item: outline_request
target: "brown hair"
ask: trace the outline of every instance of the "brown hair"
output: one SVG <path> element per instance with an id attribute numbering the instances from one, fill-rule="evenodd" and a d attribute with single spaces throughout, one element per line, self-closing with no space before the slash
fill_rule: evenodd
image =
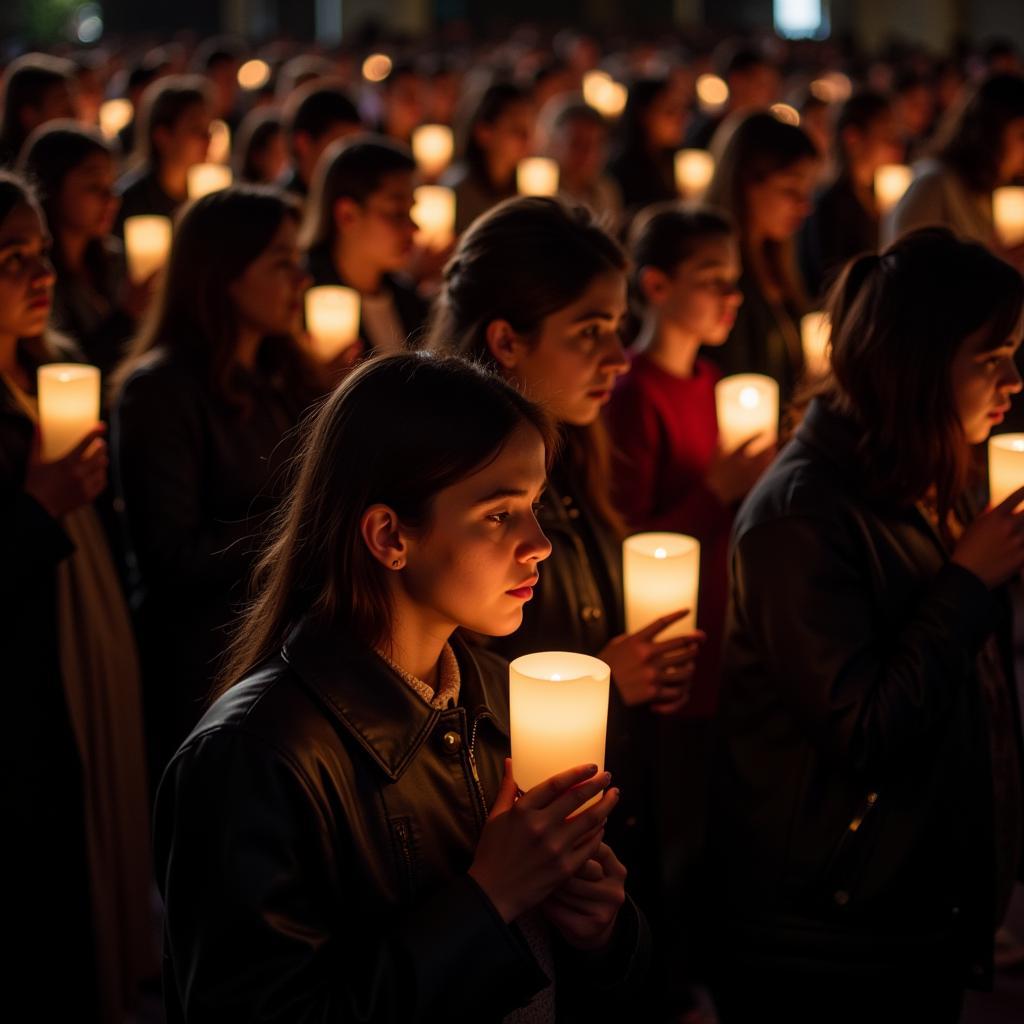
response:
<path id="1" fill-rule="evenodd" d="M 131 163 L 136 167 L 148 163 L 155 168 L 160 160 L 155 141 L 155 132 L 158 127 L 173 128 L 191 107 L 203 104 L 210 105 L 210 89 L 205 79 L 196 75 L 171 75 L 157 79 L 146 88 L 141 97 L 137 118 Z"/>

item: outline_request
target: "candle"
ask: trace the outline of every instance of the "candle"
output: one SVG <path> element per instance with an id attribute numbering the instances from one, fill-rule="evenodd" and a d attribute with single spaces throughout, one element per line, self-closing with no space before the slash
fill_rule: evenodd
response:
<path id="1" fill-rule="evenodd" d="M 437 250 L 442 250 L 451 244 L 454 238 L 456 206 L 456 198 L 453 190 L 443 186 L 425 185 L 417 187 L 414 191 L 414 204 L 411 215 L 418 228 L 417 240 L 423 246 Z"/>
<path id="2" fill-rule="evenodd" d="M 686 199 L 697 199 L 702 196 L 714 173 L 714 159 L 709 152 L 699 149 L 683 149 L 676 152 L 674 162 L 676 186 L 681 196 Z"/>
<path id="3" fill-rule="evenodd" d="M 215 119 L 211 122 L 207 154 L 207 160 L 212 163 L 226 164 L 230 161 L 231 151 L 231 135 L 230 128 L 226 122 L 221 119 Z"/>
<path id="4" fill-rule="evenodd" d="M 317 355 L 325 361 L 331 360 L 357 341 L 360 318 L 360 295 L 356 290 L 342 286 L 318 286 L 308 289 L 305 298 L 306 323 Z"/>
<path id="5" fill-rule="evenodd" d="M 68 363 L 57 363 L 40 366 L 37 372 L 38 405 L 42 447 L 42 460 L 49 462 L 61 458 L 71 451 L 100 419 L 100 371 L 96 366 Z"/>
<path id="6" fill-rule="evenodd" d="M 801 334 L 804 359 L 808 374 L 813 377 L 821 377 L 827 374 L 829 369 L 829 353 L 828 349 L 831 333 L 830 318 L 826 312 L 817 311 L 806 314 L 801 321 Z"/>
<path id="7" fill-rule="evenodd" d="M 586 73 L 583 78 L 582 89 L 585 102 L 607 118 L 616 118 L 623 112 L 627 98 L 627 90 L 622 84 L 616 81 L 608 73 L 598 70 L 593 70 Z"/>
<path id="8" fill-rule="evenodd" d="M 172 228 L 170 218 L 157 215 L 138 215 L 126 218 L 124 225 L 126 260 L 131 280 L 137 283 L 142 282 L 165 265 L 171 244 Z"/>
<path id="9" fill-rule="evenodd" d="M 519 657 L 510 663 L 510 726 L 512 758 L 516 783 L 521 790 L 528 790 L 556 774 L 578 765 L 595 764 L 603 770 L 609 696 L 610 668 L 604 662 L 586 655 L 564 652 L 542 652 Z"/>
<path id="10" fill-rule="evenodd" d="M 990 504 L 995 506 L 1001 503 L 1015 491 L 1024 485 L 1024 433 L 1009 433 L 990 436 L 988 447 Z"/>
<path id="11" fill-rule="evenodd" d="M 555 160 L 543 157 L 531 157 L 520 161 L 517 167 L 517 190 L 522 195 L 549 196 L 557 194 L 559 183 L 559 171 Z"/>
<path id="12" fill-rule="evenodd" d="M 996 189 L 993 194 L 993 211 L 994 223 L 998 234 L 1004 245 L 1011 247 L 1024 243 L 1024 186 L 1005 186 Z"/>
<path id="13" fill-rule="evenodd" d="M 661 640 L 691 632 L 695 628 L 697 612 L 700 552 L 700 544 L 695 538 L 677 533 L 649 532 L 627 537 L 623 543 L 623 561 L 626 631 L 631 634 L 645 628 L 658 618 L 673 612 L 689 609 L 688 615 L 669 626 L 658 635 Z"/>
<path id="14" fill-rule="evenodd" d="M 413 155 L 423 174 L 430 179 L 436 178 L 448 165 L 452 158 L 454 145 L 452 129 L 445 125 L 437 124 L 426 124 L 415 129 L 412 135 L 412 143 Z"/>
<path id="15" fill-rule="evenodd" d="M 187 170 L 187 190 L 189 199 L 197 199 L 207 194 L 227 188 L 232 184 L 232 173 L 230 168 L 222 164 L 212 163 L 203 163 L 194 165 Z"/>
<path id="16" fill-rule="evenodd" d="M 747 450 L 751 455 L 764 450 L 777 440 L 779 389 L 776 380 L 760 374 L 740 374 L 721 379 L 715 386 L 716 407 L 721 449 L 726 452 L 733 452 L 744 442 L 756 434 L 759 439 Z"/>
<path id="17" fill-rule="evenodd" d="M 99 121 L 101 132 L 106 139 L 111 140 L 115 139 L 121 130 L 131 121 L 133 114 L 133 106 L 130 100 L 123 98 L 118 98 L 102 102 L 99 111 Z"/>
<path id="18" fill-rule="evenodd" d="M 899 202 L 911 182 L 913 173 L 910 167 L 902 164 L 886 164 L 879 167 L 876 171 L 874 181 L 874 188 L 877 206 L 880 214 L 886 214 Z"/>

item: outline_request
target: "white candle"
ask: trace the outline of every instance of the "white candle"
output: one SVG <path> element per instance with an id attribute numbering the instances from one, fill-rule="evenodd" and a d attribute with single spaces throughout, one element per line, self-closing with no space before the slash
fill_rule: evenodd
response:
<path id="1" fill-rule="evenodd" d="M 436 178 L 451 162 L 454 149 L 453 131 L 449 126 L 438 124 L 427 124 L 414 129 L 412 136 L 412 148 L 414 157 L 422 172 L 428 179 Z"/>
<path id="2" fill-rule="evenodd" d="M 898 203 L 911 183 L 913 172 L 909 166 L 901 164 L 886 164 L 879 167 L 876 171 L 874 181 L 874 187 L 876 202 L 880 214 L 886 214 Z"/>
<path id="3" fill-rule="evenodd" d="M 440 251 L 450 245 L 454 238 L 456 207 L 456 198 L 453 190 L 443 186 L 425 185 L 417 187 L 414 191 L 414 204 L 411 215 L 418 228 L 417 240 L 423 246 Z"/>
<path id="4" fill-rule="evenodd" d="M 543 157 L 531 157 L 520 161 L 517 167 L 517 189 L 520 195 L 551 196 L 557 194 L 559 183 L 559 171 L 555 160 Z"/>
<path id="5" fill-rule="evenodd" d="M 307 327 L 312 338 L 314 350 L 320 358 L 330 361 L 358 340 L 360 316 L 360 295 L 355 289 L 341 286 L 317 286 L 309 289 L 305 296 L 305 307 Z"/>
<path id="6" fill-rule="evenodd" d="M 773 378 L 758 374 L 740 374 L 721 379 L 715 386 L 716 407 L 721 449 L 726 452 L 732 452 L 755 434 L 758 438 L 747 451 L 754 455 L 773 444 L 777 438 L 779 406 L 779 386 Z"/>
<path id="7" fill-rule="evenodd" d="M 827 375 L 829 368 L 829 345 L 831 333 L 830 319 L 827 313 L 818 311 L 806 314 L 801 321 L 801 334 L 804 359 L 808 374 L 812 377 L 821 377 Z"/>
<path id="8" fill-rule="evenodd" d="M 578 765 L 596 764 L 601 771 L 604 764 L 610 677 L 610 667 L 598 659 L 580 654 L 564 652 L 544 652 L 521 656 L 510 663 L 510 702 L 511 748 L 515 780 L 520 789 L 526 791 L 556 774 Z"/>
<path id="9" fill-rule="evenodd" d="M 126 218 L 124 226 L 126 262 L 131 280 L 137 283 L 145 280 L 165 265 L 171 244 L 172 226 L 169 218 L 157 215 L 139 215 Z"/>
<path id="10" fill-rule="evenodd" d="M 583 78 L 582 89 L 585 102 L 607 118 L 613 119 L 618 117 L 624 109 L 628 94 L 626 88 L 605 72 L 598 70 L 593 70 L 586 73 Z"/>
<path id="11" fill-rule="evenodd" d="M 993 506 L 1000 504 L 1016 490 L 1024 486 L 1024 433 L 1008 433 L 990 436 L 988 446 L 990 504 Z"/>
<path id="12" fill-rule="evenodd" d="M 230 161 L 231 151 L 231 134 L 229 125 L 221 119 L 215 119 L 211 122 L 207 154 L 207 159 L 209 163 L 226 164 Z"/>
<path id="13" fill-rule="evenodd" d="M 37 373 L 38 402 L 43 461 L 54 461 L 66 455 L 100 419 L 100 370 L 95 366 L 67 363 L 58 363 L 39 366 Z"/>
<path id="14" fill-rule="evenodd" d="M 627 537 L 623 543 L 623 561 L 626 631 L 631 634 L 645 628 L 658 618 L 673 612 L 689 609 L 690 614 L 669 626 L 658 635 L 661 640 L 691 632 L 696 627 L 699 578 L 700 544 L 695 538 L 677 533 L 649 532 Z"/>
<path id="15" fill-rule="evenodd" d="M 709 152 L 699 149 L 683 149 L 676 152 L 674 162 L 676 186 L 681 196 L 686 199 L 697 199 L 701 197 L 710 182 L 714 172 L 714 159 Z"/>
<path id="16" fill-rule="evenodd" d="M 227 188 L 232 184 L 232 172 L 230 168 L 222 164 L 212 163 L 200 163 L 189 168 L 187 174 L 187 191 L 189 199 L 197 199 L 207 194 Z"/>
<path id="17" fill-rule="evenodd" d="M 993 212 L 994 222 L 998 235 L 1005 246 L 1012 247 L 1024 243 L 1024 186 L 1005 186 L 996 189 L 993 194 Z"/>
<path id="18" fill-rule="evenodd" d="M 130 100 L 123 97 L 102 102 L 99 111 L 99 121 L 101 132 L 106 139 L 111 140 L 116 138 L 121 130 L 131 121 L 133 114 L 133 106 Z"/>

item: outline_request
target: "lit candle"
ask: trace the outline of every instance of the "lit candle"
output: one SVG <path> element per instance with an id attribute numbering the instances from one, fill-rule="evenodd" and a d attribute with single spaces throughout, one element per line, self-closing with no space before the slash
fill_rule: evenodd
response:
<path id="1" fill-rule="evenodd" d="M 804 359 L 808 374 L 812 377 L 821 377 L 827 375 L 829 368 L 829 353 L 828 349 L 831 333 L 830 318 L 826 312 L 817 311 L 806 314 L 801 321 L 801 334 Z"/>
<path id="2" fill-rule="evenodd" d="M 99 111 L 99 121 L 101 132 L 106 139 L 111 140 L 116 138 L 121 130 L 131 121 L 133 114 L 133 106 L 130 100 L 123 97 L 102 102 Z"/>
<path id="3" fill-rule="evenodd" d="M 212 163 L 226 164 L 230 161 L 231 151 L 231 135 L 230 128 L 226 122 L 221 119 L 214 119 L 210 125 L 210 132 L 207 153 L 207 160 Z"/>
<path id="4" fill-rule="evenodd" d="M 582 89 L 585 102 L 607 118 L 617 118 L 623 111 L 627 98 L 627 90 L 622 84 L 616 81 L 608 73 L 598 70 L 593 70 L 586 73 L 583 78 Z"/>
<path id="5" fill-rule="evenodd" d="M 412 136 L 412 148 L 414 157 L 422 172 L 428 179 L 436 178 L 449 164 L 453 156 L 454 145 L 452 129 L 445 125 L 437 124 L 427 124 L 414 129 Z"/>
<path id="6" fill-rule="evenodd" d="M 144 281 L 165 265 L 171 244 L 172 226 L 169 218 L 157 215 L 139 215 L 126 218 L 124 225 L 125 249 L 127 266 L 131 280 L 137 283 Z"/>
<path id="7" fill-rule="evenodd" d="M 100 419 L 100 371 L 96 366 L 68 363 L 55 363 L 38 367 L 37 386 L 42 459 L 47 462 L 57 460 L 71 451 Z"/>
<path id="8" fill-rule="evenodd" d="M 414 204 L 411 215 L 418 228 L 417 240 L 423 246 L 440 251 L 450 245 L 454 238 L 456 206 L 456 198 L 453 190 L 443 186 L 425 185 L 417 187 L 414 191 Z"/>
<path id="9" fill-rule="evenodd" d="M 330 361 L 357 341 L 360 318 L 360 295 L 356 290 L 342 286 L 317 286 L 309 289 L 305 296 L 305 307 L 307 327 L 312 338 L 314 349 L 319 357 L 326 361 Z"/>
<path id="10" fill-rule="evenodd" d="M 779 386 L 773 378 L 757 374 L 740 374 L 721 379 L 715 386 L 716 407 L 721 449 L 728 453 L 739 448 L 743 442 L 757 434 L 758 438 L 747 451 L 751 454 L 764 450 L 776 441 L 779 409 Z"/>
<path id="11" fill-rule="evenodd" d="M 990 436 L 988 446 L 990 504 L 993 506 L 1000 504 L 1016 490 L 1024 486 L 1024 433 L 1008 433 Z"/>
<path id="12" fill-rule="evenodd" d="M 666 639 L 691 632 L 697 621 L 700 545 L 695 538 L 677 533 L 649 532 L 627 537 L 623 543 L 623 561 L 626 631 L 631 634 L 645 628 L 658 618 L 673 612 L 689 609 L 690 614 L 670 625 L 659 634 L 659 638 Z"/>
<path id="13" fill-rule="evenodd" d="M 1011 247 L 1024 243 L 1024 186 L 1005 186 L 996 189 L 993 194 L 993 214 L 995 227 L 1004 245 Z"/>
<path id="14" fill-rule="evenodd" d="M 543 157 L 531 157 L 520 161 L 517 167 L 517 189 L 520 195 L 551 196 L 557 194 L 559 183 L 559 171 L 555 160 Z"/>
<path id="15" fill-rule="evenodd" d="M 674 160 L 675 177 L 677 189 L 684 199 L 697 199 L 701 197 L 710 182 L 714 172 L 714 158 L 709 152 L 699 149 L 683 149 L 676 152 Z"/>
<path id="16" fill-rule="evenodd" d="M 911 183 L 913 172 L 909 166 L 901 164 L 886 164 L 879 167 L 876 171 L 874 181 L 874 187 L 876 202 L 880 214 L 886 214 L 898 203 Z"/>
<path id="17" fill-rule="evenodd" d="M 189 168 L 187 174 L 187 191 L 189 199 L 197 199 L 207 194 L 227 188 L 232 184 L 232 172 L 230 168 L 222 164 L 212 163 L 200 163 Z"/>
<path id="18" fill-rule="evenodd" d="M 510 663 L 510 718 L 511 748 L 515 780 L 520 789 L 526 791 L 556 774 L 578 765 L 595 764 L 603 770 L 609 697 L 610 668 L 606 663 L 586 655 L 564 652 L 542 652 L 519 657 Z"/>

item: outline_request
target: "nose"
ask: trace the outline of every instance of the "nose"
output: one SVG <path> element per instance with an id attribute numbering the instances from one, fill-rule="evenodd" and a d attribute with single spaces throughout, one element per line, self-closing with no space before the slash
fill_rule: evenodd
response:
<path id="1" fill-rule="evenodd" d="M 552 545 L 538 523 L 535 516 L 530 517 L 531 524 L 528 528 L 528 535 L 524 538 L 519 551 L 518 560 L 523 563 L 539 562 L 548 558 L 552 551 Z"/>
<path id="2" fill-rule="evenodd" d="M 32 285 L 37 288 L 41 287 L 52 288 L 56 280 L 56 274 L 53 264 L 47 256 L 41 255 L 38 260 L 36 267 L 32 275 Z"/>
<path id="3" fill-rule="evenodd" d="M 1010 394 L 1016 394 L 1021 392 L 1024 387 L 1020 371 L 1014 358 L 1007 360 L 1008 371 L 1006 377 L 1001 386 L 1003 390 Z"/>
<path id="4" fill-rule="evenodd" d="M 621 376 L 629 370 L 630 363 L 622 342 L 621 333 L 617 330 L 608 333 L 609 343 L 601 364 L 602 369 Z"/>

